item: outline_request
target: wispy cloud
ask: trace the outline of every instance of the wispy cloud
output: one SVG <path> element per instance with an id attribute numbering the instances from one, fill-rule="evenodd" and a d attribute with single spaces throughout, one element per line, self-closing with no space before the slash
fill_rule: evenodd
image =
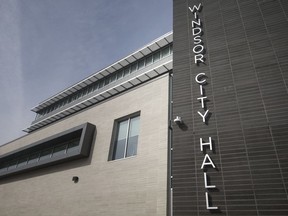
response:
<path id="1" fill-rule="evenodd" d="M 15 132 L 15 128 L 23 127 L 26 120 L 27 122 L 26 115 L 23 114 L 24 107 L 23 82 L 23 78 L 21 58 L 21 50 L 19 26 L 20 24 L 19 9 L 17 1 L 9 1 L 1 0 L 0 3 L 0 74 L 0 93 L 1 97 L 0 102 L 0 117 L 1 121 L 0 128 L 0 145 L 7 141 L 15 138 L 18 136 L 23 134 L 21 131 Z"/>

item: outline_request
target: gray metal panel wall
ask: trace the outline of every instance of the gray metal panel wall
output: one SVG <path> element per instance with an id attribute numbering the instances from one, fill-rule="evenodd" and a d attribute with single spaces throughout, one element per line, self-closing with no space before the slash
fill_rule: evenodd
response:
<path id="1" fill-rule="evenodd" d="M 173 129 L 173 151 L 172 164 L 173 186 L 173 210 L 174 216 L 191 215 L 225 215 L 233 216 L 288 215 L 288 200 L 287 196 L 288 182 L 288 66 L 288 0 L 174 0 L 173 53 L 173 116 L 179 116 L 183 118 L 184 124 L 180 127 L 174 124 Z M 203 33 L 201 37 L 205 51 L 205 64 L 194 65 L 193 40 L 191 22 L 194 18 L 192 12 L 187 8 L 200 3 L 204 6 L 198 14 L 201 20 Z M 213 139 L 213 152 L 206 148 L 206 152 L 216 165 L 216 169 L 208 166 L 206 171 L 209 178 L 208 184 L 216 185 L 216 189 L 205 189 L 202 166 L 204 155 L 200 148 L 200 137 L 207 141 L 209 136 Z M 200 94 L 199 85 L 195 81 L 195 76 L 199 73 L 205 73 L 207 77 L 207 83 L 204 87 L 208 100 L 205 104 L 211 115 L 205 125 L 197 111 L 204 112 L 199 101 Z M 205 192 L 209 192 L 209 206 L 218 206 L 219 210 L 206 210 Z"/>

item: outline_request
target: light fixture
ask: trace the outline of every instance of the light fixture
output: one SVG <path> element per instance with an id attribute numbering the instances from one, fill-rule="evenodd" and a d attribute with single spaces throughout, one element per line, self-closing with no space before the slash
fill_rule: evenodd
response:
<path id="1" fill-rule="evenodd" d="M 79 179 L 79 177 L 78 176 L 74 176 L 73 175 L 72 180 L 74 183 L 78 183 Z"/>
<path id="2" fill-rule="evenodd" d="M 174 118 L 174 123 L 178 124 L 176 125 L 181 125 L 183 122 L 182 118 L 180 116 L 176 116 L 175 120 Z"/>

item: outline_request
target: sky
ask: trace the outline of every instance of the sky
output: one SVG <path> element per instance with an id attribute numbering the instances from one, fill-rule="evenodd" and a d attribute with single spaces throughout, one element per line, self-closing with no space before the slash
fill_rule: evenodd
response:
<path id="1" fill-rule="evenodd" d="M 151 41 L 172 30 L 172 0 L 0 0 L 0 120 L 0 145 L 4 144 L 26 134 L 22 130 L 28 127 L 35 118 L 35 114 L 30 109 L 51 96 L 137 50 Z"/>

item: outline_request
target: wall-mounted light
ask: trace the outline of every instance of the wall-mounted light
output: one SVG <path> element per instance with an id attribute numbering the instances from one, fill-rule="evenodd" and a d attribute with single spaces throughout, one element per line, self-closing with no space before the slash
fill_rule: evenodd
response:
<path id="1" fill-rule="evenodd" d="M 73 175 L 72 180 L 74 183 L 78 183 L 79 179 L 79 177 L 78 176 L 74 176 Z"/>
<path id="2" fill-rule="evenodd" d="M 181 117 L 180 116 L 176 116 L 175 120 L 174 118 L 174 124 L 175 122 L 178 126 L 179 125 L 183 124 L 183 121 Z"/>

